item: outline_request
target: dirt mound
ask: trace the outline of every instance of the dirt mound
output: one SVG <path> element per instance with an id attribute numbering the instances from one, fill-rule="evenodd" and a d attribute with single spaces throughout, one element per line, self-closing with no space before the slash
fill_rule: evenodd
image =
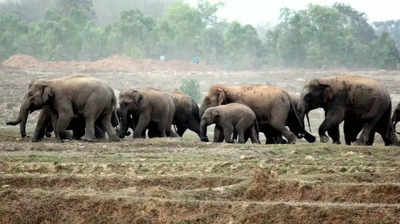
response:
<path id="1" fill-rule="evenodd" d="M 214 71 L 217 69 L 205 65 L 193 63 L 189 61 L 174 60 L 166 61 L 147 59 L 133 60 L 131 57 L 115 55 L 107 58 L 95 61 L 43 61 L 28 55 L 17 54 L 4 61 L 2 65 L 9 67 L 25 70 L 44 71 L 64 71 L 81 72 L 94 71 L 107 72 L 111 71 L 130 72 L 142 72 L 165 71 Z"/>

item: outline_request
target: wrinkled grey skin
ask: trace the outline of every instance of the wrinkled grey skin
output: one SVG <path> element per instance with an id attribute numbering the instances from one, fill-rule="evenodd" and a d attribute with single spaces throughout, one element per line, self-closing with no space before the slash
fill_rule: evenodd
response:
<path id="1" fill-rule="evenodd" d="M 385 87 L 375 80 L 366 77 L 358 76 L 335 76 L 311 80 L 305 87 L 301 97 L 301 103 L 304 113 L 302 117 L 310 111 L 317 108 L 323 108 L 325 112 L 325 119 L 319 127 L 319 133 L 321 142 L 327 142 L 329 139 L 326 132 L 330 135 L 335 143 L 340 143 L 339 136 L 339 124 L 344 120 L 344 128 L 346 143 L 350 144 L 355 141 L 357 144 L 366 145 L 373 145 L 375 132 L 378 132 L 382 137 L 386 145 L 390 145 L 394 143 L 393 130 L 391 123 L 391 108 L 392 108 L 390 96 Z M 359 132 L 361 132 L 359 139 L 356 139 Z"/>
<path id="2" fill-rule="evenodd" d="M 203 141 L 208 141 L 207 134 L 207 126 L 215 123 L 214 136 L 214 142 L 220 142 L 224 139 L 226 143 L 234 143 L 233 135 L 233 131 L 237 132 L 239 138 L 238 142 L 242 144 L 246 142 L 245 138 L 246 134 L 250 136 L 252 143 L 260 143 L 258 138 L 258 134 L 256 128 L 256 115 L 250 108 L 243 104 L 235 103 L 230 104 L 222 105 L 214 107 L 209 107 L 204 113 L 201 119 L 200 125 L 201 139 Z"/>
<path id="3" fill-rule="evenodd" d="M 20 132 L 22 137 L 26 137 L 26 123 L 29 113 L 33 111 L 42 109 L 46 105 L 51 113 L 52 126 L 55 127 L 55 134 L 58 141 L 62 142 L 62 134 L 68 127 L 71 121 L 76 117 L 82 117 L 85 121 L 85 133 L 84 140 L 91 141 L 95 141 L 95 121 L 99 120 L 106 131 L 111 141 L 119 141 L 111 124 L 112 111 L 116 108 L 116 98 L 112 89 L 105 83 L 92 77 L 83 75 L 77 75 L 53 79 L 45 80 L 39 80 L 32 82 L 29 86 L 28 92 L 25 96 L 20 108 L 20 112 L 17 119 L 14 121 L 7 122 L 7 124 L 12 125 L 20 124 Z"/>
<path id="4" fill-rule="evenodd" d="M 257 122 L 260 127 L 269 127 L 287 139 L 289 143 L 294 144 L 296 141 L 296 137 L 301 138 L 305 135 L 304 123 L 300 118 L 293 106 L 290 100 L 289 94 L 281 88 L 276 86 L 262 85 L 230 86 L 225 85 L 217 84 L 210 87 L 207 95 L 204 99 L 200 108 L 200 115 L 202 115 L 207 108 L 214 106 L 222 105 L 230 103 L 241 103 L 246 105 L 252 109 L 255 113 L 257 118 Z M 295 134 L 286 127 L 286 122 L 291 117 L 296 118 L 299 128 L 300 126 L 299 133 Z"/>
<path id="5" fill-rule="evenodd" d="M 196 102 L 189 96 L 179 91 L 176 90 L 169 93 L 172 96 L 176 109 L 173 121 L 173 123 L 176 127 L 177 134 L 182 137 L 185 131 L 188 129 L 196 133 L 200 138 L 200 117 L 199 108 Z"/>
<path id="6" fill-rule="evenodd" d="M 38 118 L 32 139 L 33 142 L 37 142 L 42 140 L 45 136 L 50 137 L 52 132 L 54 131 L 51 113 L 49 106 L 44 106 L 39 115 Z M 72 130 L 72 135 L 68 132 L 63 133 L 61 137 L 63 139 L 74 139 L 78 140 L 85 135 L 85 121 L 83 117 L 74 117 L 71 121 L 66 130 Z M 104 139 L 106 135 L 106 129 L 102 126 L 101 121 L 95 121 L 95 135 L 96 139 Z M 117 116 L 115 112 L 113 112 L 111 122 L 113 127 L 117 127 L 119 122 Z"/>
<path id="7" fill-rule="evenodd" d="M 148 88 L 137 90 L 133 89 L 121 92 L 119 96 L 121 119 L 120 136 L 121 138 L 125 136 L 129 127 L 134 127 L 134 131 L 133 138 L 143 138 L 145 131 L 151 123 L 155 123 L 157 127 L 156 130 L 151 134 L 157 137 L 165 137 L 169 136 L 176 137 L 176 133 L 171 130 L 172 123 L 175 112 L 175 106 L 172 97 L 168 94 L 156 89 Z"/>

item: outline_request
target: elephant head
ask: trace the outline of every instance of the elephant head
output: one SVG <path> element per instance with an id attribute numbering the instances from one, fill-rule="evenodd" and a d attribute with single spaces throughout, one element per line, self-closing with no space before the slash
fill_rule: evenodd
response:
<path id="1" fill-rule="evenodd" d="M 120 106 L 119 104 L 119 109 L 118 114 L 119 112 L 120 122 L 121 126 L 119 132 L 119 136 L 122 138 L 128 135 L 128 128 L 130 127 L 130 123 L 134 121 L 133 120 L 132 116 L 143 108 L 145 99 L 144 98 L 143 94 L 136 90 L 127 90 L 129 91 L 122 92 L 120 93 L 119 98 Z"/>
<path id="2" fill-rule="evenodd" d="M 302 93 L 301 98 L 301 103 L 300 107 L 306 115 L 309 111 L 321 107 L 324 107 L 332 101 L 335 95 L 334 86 L 332 85 L 328 82 L 324 82 L 324 80 L 321 80 L 315 79 L 311 81 L 310 81 L 308 85 L 305 86 L 305 91 Z"/>
<path id="3" fill-rule="evenodd" d="M 28 114 L 36 110 L 41 109 L 45 105 L 50 103 L 54 95 L 54 91 L 47 81 L 36 81 L 30 84 L 29 83 L 28 93 L 25 95 L 24 100 L 20 107 L 18 118 L 14 121 L 7 122 L 7 125 L 15 125 L 20 124 L 20 133 L 22 137 L 26 137 L 26 123 L 28 116 Z"/>
<path id="4" fill-rule="evenodd" d="M 208 141 L 207 132 L 207 126 L 208 126 L 214 123 L 218 123 L 218 122 L 220 118 L 220 111 L 219 111 L 214 108 L 208 108 L 203 114 L 203 115 L 201 118 L 200 127 L 200 131 L 201 141 L 207 142 Z"/>
<path id="5" fill-rule="evenodd" d="M 217 87 L 219 88 L 214 88 L 210 89 L 209 95 L 205 97 L 200 108 L 200 116 L 201 118 L 207 108 L 220 105 L 225 104 L 227 103 L 225 91 L 221 88 Z"/>

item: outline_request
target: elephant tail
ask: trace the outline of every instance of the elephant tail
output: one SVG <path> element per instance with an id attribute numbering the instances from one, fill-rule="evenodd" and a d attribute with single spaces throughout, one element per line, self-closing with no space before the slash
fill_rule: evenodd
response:
<path id="1" fill-rule="evenodd" d="M 289 115 L 290 117 L 290 113 L 293 117 L 294 122 L 296 122 L 298 126 L 299 127 L 303 130 L 305 130 L 304 121 L 302 121 L 299 115 L 295 105 L 290 96 L 289 95 L 290 109 Z"/>
<path id="2" fill-rule="evenodd" d="M 14 126 L 20 123 L 22 121 L 18 119 L 14 121 L 10 121 L 6 122 L 6 125 L 10 125 Z"/>

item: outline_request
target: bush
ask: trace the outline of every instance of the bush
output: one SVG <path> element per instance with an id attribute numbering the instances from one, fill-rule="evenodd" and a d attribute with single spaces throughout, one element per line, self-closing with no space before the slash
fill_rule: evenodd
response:
<path id="1" fill-rule="evenodd" d="M 192 79 L 184 79 L 179 89 L 183 92 L 191 97 L 198 103 L 199 103 L 201 98 L 200 85 L 198 80 Z"/>

